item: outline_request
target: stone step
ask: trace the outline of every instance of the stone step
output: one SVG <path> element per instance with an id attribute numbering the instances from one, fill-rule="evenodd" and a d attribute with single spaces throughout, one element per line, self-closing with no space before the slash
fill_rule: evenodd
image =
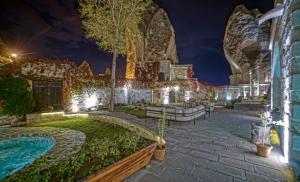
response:
<path id="1" fill-rule="evenodd" d="M 10 125 L 13 127 L 27 126 L 26 125 L 26 121 L 17 121 L 19 122 L 15 122 Z"/>

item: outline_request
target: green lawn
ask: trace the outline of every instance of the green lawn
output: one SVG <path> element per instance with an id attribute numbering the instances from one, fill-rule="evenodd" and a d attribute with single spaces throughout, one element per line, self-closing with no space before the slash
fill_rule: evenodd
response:
<path id="1" fill-rule="evenodd" d="M 121 112 L 122 112 L 130 114 L 135 116 L 139 118 L 143 118 L 145 117 L 145 113 L 144 109 L 140 109 L 138 110 L 132 107 L 124 106 L 120 106 L 122 107 L 116 107 L 116 110 L 114 111 Z"/>
<path id="2" fill-rule="evenodd" d="M 41 158 L 36 161 L 30 166 L 24 170 L 9 178 L 5 181 L 29 181 L 33 182 L 38 181 L 78 181 L 120 160 L 149 145 L 151 142 L 142 138 L 136 134 L 131 132 L 126 129 L 114 125 L 91 120 L 87 118 L 73 118 L 60 121 L 35 124 L 33 126 L 41 127 L 46 126 L 68 128 L 80 131 L 86 134 L 86 141 L 79 152 L 73 155 L 67 160 L 61 161 L 57 164 L 52 166 L 47 166 L 47 159 Z"/>

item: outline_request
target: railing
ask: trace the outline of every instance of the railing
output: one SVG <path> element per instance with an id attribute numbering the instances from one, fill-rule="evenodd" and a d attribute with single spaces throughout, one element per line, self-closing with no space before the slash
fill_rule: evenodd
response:
<path id="1" fill-rule="evenodd" d="M 170 125 L 169 121 L 193 121 L 195 126 L 195 120 L 203 116 L 205 120 L 205 113 L 206 111 L 204 106 L 199 106 L 192 108 L 186 108 L 172 107 L 168 106 L 167 108 L 166 106 L 166 118 L 168 122 L 168 126 Z M 163 108 L 164 107 L 146 107 L 145 110 L 145 122 L 147 118 L 160 118 L 162 114 Z"/>

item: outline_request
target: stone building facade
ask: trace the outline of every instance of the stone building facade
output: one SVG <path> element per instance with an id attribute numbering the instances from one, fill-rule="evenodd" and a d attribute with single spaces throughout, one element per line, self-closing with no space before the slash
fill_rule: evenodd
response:
<path id="1" fill-rule="evenodd" d="M 243 5 L 239 5 L 234 10 L 228 21 L 223 44 L 225 56 L 230 64 L 232 73 L 230 77 L 230 86 L 232 86 L 232 90 L 239 90 L 237 95 L 242 96 L 246 98 L 263 95 L 267 93 L 270 80 L 270 52 L 268 48 L 270 37 L 270 24 L 267 23 L 259 27 L 256 20 L 263 14 L 257 9 L 249 10 Z"/>
<path id="2" fill-rule="evenodd" d="M 271 50 L 271 62 L 272 66 L 271 83 L 272 92 L 271 97 L 271 106 L 274 111 L 273 113 L 273 117 L 279 118 L 284 122 L 280 128 L 283 154 L 283 162 L 291 162 L 299 176 L 300 168 L 300 98 L 300 28 L 300 0 L 276 0 L 274 4 L 274 9 L 260 18 L 260 23 L 261 25 L 265 24 L 268 20 L 272 20 L 271 36 L 269 49 Z"/>
<path id="3" fill-rule="evenodd" d="M 183 65 L 177 66 L 179 63 L 176 46 L 175 37 L 175 32 L 173 27 L 166 12 L 156 4 L 152 2 L 152 3 L 148 8 L 145 13 L 142 21 L 139 26 L 139 30 L 137 34 L 134 39 L 128 40 L 129 44 L 128 48 L 126 70 L 126 79 L 131 80 L 137 80 L 146 81 L 157 80 L 162 81 L 173 80 L 176 76 L 173 74 L 180 73 L 186 75 L 191 65 Z"/>

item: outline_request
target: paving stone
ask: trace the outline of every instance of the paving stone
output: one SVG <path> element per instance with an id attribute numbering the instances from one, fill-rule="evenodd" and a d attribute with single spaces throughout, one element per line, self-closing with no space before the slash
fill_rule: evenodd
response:
<path id="1" fill-rule="evenodd" d="M 188 148 L 184 148 L 180 146 L 178 146 L 174 148 L 173 151 L 183 153 L 188 153 L 192 150 Z"/>
<path id="2" fill-rule="evenodd" d="M 238 178 L 234 178 L 233 182 L 247 182 L 247 180 L 242 180 Z"/>
<path id="3" fill-rule="evenodd" d="M 143 169 L 129 178 L 135 182 L 143 181 L 143 176 L 148 179 L 155 182 L 160 180 L 173 181 L 182 181 L 187 182 L 191 181 L 216 182 L 229 181 L 240 182 L 251 181 L 256 182 L 285 180 L 276 169 L 281 170 L 283 165 L 270 158 L 263 158 L 256 155 L 256 146 L 248 142 L 250 139 L 250 132 L 251 128 L 250 123 L 255 122 L 259 122 L 259 118 L 252 113 L 232 110 L 218 110 L 215 115 L 205 121 L 202 119 L 197 120 L 195 127 L 192 123 L 181 123 L 171 122 L 171 126 L 167 127 L 166 135 L 167 147 L 167 152 L 166 159 L 161 162 L 153 159 L 149 168 Z M 130 117 L 129 122 L 133 122 L 157 133 L 157 122 L 153 119 L 147 119 L 147 123 L 142 119 L 138 119 L 134 117 Z M 118 117 L 123 117 L 123 113 L 118 113 Z"/>
<path id="4" fill-rule="evenodd" d="M 225 150 L 225 146 L 212 144 L 208 143 L 201 145 L 202 148 L 206 148 L 210 150 L 217 151 L 221 150 Z"/>
<path id="5" fill-rule="evenodd" d="M 281 181 L 276 179 L 270 178 L 265 176 L 250 172 L 246 172 L 247 181 L 254 182 L 278 182 Z M 281 182 L 283 182 L 282 180 Z"/>
<path id="6" fill-rule="evenodd" d="M 190 152 L 191 155 L 197 157 L 202 158 L 213 161 L 217 161 L 218 159 L 218 155 L 210 153 L 204 152 L 193 150 Z"/>
<path id="7" fill-rule="evenodd" d="M 199 179 L 192 176 L 185 175 L 184 176 L 181 172 L 170 167 L 166 167 L 168 168 L 165 168 L 159 176 L 160 176 L 160 178 L 164 179 L 169 182 L 181 182 L 185 181 L 192 182 L 197 182 L 198 180 Z"/>
<path id="8" fill-rule="evenodd" d="M 184 147 L 189 148 L 194 150 L 201 151 L 211 153 L 213 152 L 213 150 L 209 148 L 204 147 L 201 145 L 199 145 L 191 143 L 189 144 L 188 144 Z"/>
<path id="9" fill-rule="evenodd" d="M 182 154 L 178 156 L 178 161 L 183 160 L 187 161 L 193 164 L 193 166 L 196 166 L 196 168 L 199 167 L 206 168 L 208 163 L 208 160 L 207 159 L 194 157 L 190 155 L 188 155 Z"/>
<path id="10" fill-rule="evenodd" d="M 240 160 L 238 160 L 230 158 L 224 157 L 220 157 L 220 161 L 219 159 L 220 162 L 233 167 L 246 170 L 249 171 L 254 171 L 254 165 L 244 161 Z"/>
<path id="11" fill-rule="evenodd" d="M 196 168 L 193 172 L 193 176 L 198 178 L 200 182 L 232 182 L 233 178 L 233 177 L 223 174 L 207 169 L 203 168 Z"/>
<path id="12" fill-rule="evenodd" d="M 284 174 L 279 170 L 274 169 L 266 167 L 256 165 L 254 168 L 256 172 L 262 175 L 267 176 L 271 178 L 280 179 L 278 180 L 283 180 L 283 178 Z"/>
<path id="13" fill-rule="evenodd" d="M 152 160 L 150 164 L 150 166 L 149 171 L 157 175 L 159 175 L 165 167 L 166 166 L 162 165 L 162 163 L 155 161 L 157 160 Z"/>
<path id="14" fill-rule="evenodd" d="M 150 173 L 148 173 L 138 178 L 138 181 L 145 182 L 167 182 L 161 178 L 160 177 Z"/>
<path id="15" fill-rule="evenodd" d="M 272 168 L 280 170 L 284 166 L 282 166 L 278 163 L 267 158 L 261 157 L 256 155 L 256 153 L 247 153 L 249 154 L 245 154 L 245 161 L 250 162 L 250 163 L 259 165 Z"/>
<path id="16" fill-rule="evenodd" d="M 221 163 L 215 162 L 209 162 L 208 164 L 208 168 L 214 171 L 215 171 L 232 176 L 242 179 L 246 179 L 245 172 L 244 170 L 232 167 L 229 166 Z"/>
<path id="17" fill-rule="evenodd" d="M 216 151 L 215 153 L 219 155 L 225 157 L 223 156 L 230 158 L 241 160 L 244 160 L 244 154 L 236 152 L 231 151 L 227 151 L 225 150 L 223 151 Z"/>

